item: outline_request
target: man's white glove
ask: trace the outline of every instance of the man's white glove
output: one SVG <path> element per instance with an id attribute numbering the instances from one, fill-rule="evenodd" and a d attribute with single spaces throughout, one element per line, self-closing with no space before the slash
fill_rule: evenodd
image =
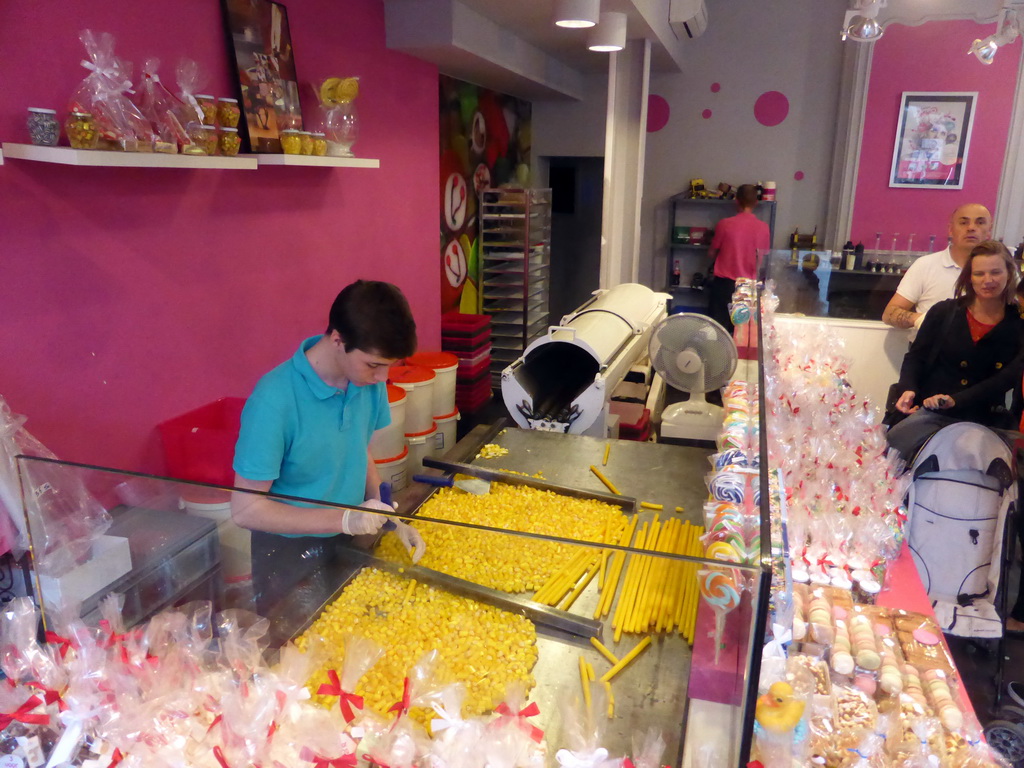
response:
<path id="1" fill-rule="evenodd" d="M 426 546 L 424 539 L 417 529 L 400 520 L 393 519 L 397 527 L 395 532 L 402 543 L 409 553 L 413 564 L 418 562 L 425 552 Z"/>
<path id="2" fill-rule="evenodd" d="M 342 532 L 351 535 L 362 535 L 376 533 L 388 520 L 387 515 L 362 512 L 355 510 L 345 510 L 342 523 Z M 363 502 L 361 506 L 387 513 L 394 513 L 394 508 L 376 499 L 368 499 Z"/>
<path id="3" fill-rule="evenodd" d="M 916 330 L 920 330 L 925 318 L 926 313 L 920 313 L 915 319 L 912 327 Z"/>

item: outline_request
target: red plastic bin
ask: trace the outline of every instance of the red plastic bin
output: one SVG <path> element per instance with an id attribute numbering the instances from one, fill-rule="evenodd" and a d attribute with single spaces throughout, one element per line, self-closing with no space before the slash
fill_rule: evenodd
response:
<path id="1" fill-rule="evenodd" d="M 489 315 L 466 314 L 454 312 L 442 314 L 441 323 L 442 335 L 457 337 L 473 337 L 478 335 L 481 331 L 489 328 L 491 320 Z"/>
<path id="2" fill-rule="evenodd" d="M 231 486 L 234 481 L 233 461 L 234 451 L 240 428 L 240 416 L 245 403 L 245 398 L 226 397 L 158 424 L 157 428 L 162 440 L 168 475 L 173 478 Z"/>

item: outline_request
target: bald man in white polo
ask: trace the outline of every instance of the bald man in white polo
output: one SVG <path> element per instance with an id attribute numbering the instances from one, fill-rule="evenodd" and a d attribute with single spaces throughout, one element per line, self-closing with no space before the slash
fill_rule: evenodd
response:
<path id="1" fill-rule="evenodd" d="M 992 225 L 992 215 L 986 207 L 980 204 L 972 203 L 961 206 L 954 211 L 949 224 L 950 245 L 944 250 L 921 257 L 914 262 L 903 277 L 893 297 L 885 308 L 882 317 L 883 322 L 895 328 L 910 329 L 910 341 L 914 339 L 928 309 L 938 302 L 953 297 L 954 284 L 972 249 L 981 242 L 991 237 Z"/>

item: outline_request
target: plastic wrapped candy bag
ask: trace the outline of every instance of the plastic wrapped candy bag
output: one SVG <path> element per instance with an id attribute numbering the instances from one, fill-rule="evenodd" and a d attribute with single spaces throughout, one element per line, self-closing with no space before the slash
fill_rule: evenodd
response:
<path id="1" fill-rule="evenodd" d="M 76 470 L 56 463 L 15 459 L 18 454 L 49 459 L 57 458 L 24 428 L 24 417 L 13 414 L 0 396 L 0 507 L 6 508 L 8 518 L 18 529 L 17 541 L 10 542 L 17 553 L 28 548 L 26 516 L 31 527 L 34 546 L 34 564 L 38 572 L 50 576 L 60 576 L 88 558 L 93 541 L 107 530 L 112 521 L 105 509 L 90 495 Z M 22 483 L 25 491 L 26 507 L 21 508 Z M 4 535 L 6 525 L 0 525 L 0 535 Z"/>
<path id="2" fill-rule="evenodd" d="M 395 718 L 386 732 L 366 735 L 361 746 L 373 761 L 394 768 L 411 768 L 421 756 L 429 751 L 430 741 L 424 729 L 408 715 L 413 707 L 430 708 L 433 703 L 440 701 L 440 693 L 445 687 L 437 682 L 436 668 L 439 658 L 438 652 L 434 650 L 423 655 L 412 668 L 404 681 L 402 698 L 390 708 L 388 712 L 395 712 Z"/>
<path id="3" fill-rule="evenodd" d="M 593 688 L 593 701 L 589 707 L 576 696 L 563 696 L 561 743 L 566 745 L 555 753 L 556 761 L 561 768 L 607 768 L 620 763 L 620 759 L 612 759 L 607 749 L 603 746 L 605 725 L 608 721 L 606 715 L 606 696 L 604 688 L 597 687 Z"/>
<path id="4" fill-rule="evenodd" d="M 149 120 L 156 132 L 157 139 L 153 149 L 159 152 L 175 153 L 192 143 L 185 126 L 196 119 L 194 112 L 168 90 L 161 82 L 157 71 L 159 67 L 159 59 L 149 58 L 144 63 L 140 87 L 136 97 L 136 103 L 144 116 Z"/>
<path id="5" fill-rule="evenodd" d="M 352 724 L 357 718 L 356 710 L 363 710 L 363 697 L 356 695 L 355 691 L 360 680 L 384 655 L 385 649 L 374 641 L 364 637 L 355 635 L 347 635 L 344 641 L 344 657 L 340 677 L 336 670 L 331 669 L 327 671 L 327 682 L 320 685 L 317 692 L 321 695 L 337 696 L 340 710 L 347 724 Z"/>
<path id="6" fill-rule="evenodd" d="M 77 88 L 69 103 L 69 112 L 84 112 L 92 115 L 100 136 L 99 149 L 110 149 L 134 152 L 139 151 L 152 152 L 154 136 L 150 123 L 128 97 L 131 87 L 131 66 L 114 55 L 114 37 L 107 32 L 97 36 L 89 29 L 82 31 L 79 37 L 86 49 L 89 58 L 81 63 L 90 73 Z"/>
<path id="7" fill-rule="evenodd" d="M 186 128 L 189 122 L 202 123 L 204 115 L 203 110 L 195 95 L 201 92 L 206 83 L 206 78 L 196 61 L 184 57 L 179 63 L 176 72 L 176 79 L 179 90 L 178 96 L 186 107 Z"/>

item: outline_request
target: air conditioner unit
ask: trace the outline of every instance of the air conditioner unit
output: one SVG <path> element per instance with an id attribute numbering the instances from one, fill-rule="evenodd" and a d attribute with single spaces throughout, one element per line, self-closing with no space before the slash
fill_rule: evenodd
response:
<path id="1" fill-rule="evenodd" d="M 707 27 L 707 13 L 705 0 L 670 0 L 669 17 L 670 25 L 678 38 L 695 38 L 703 34 Z"/>

